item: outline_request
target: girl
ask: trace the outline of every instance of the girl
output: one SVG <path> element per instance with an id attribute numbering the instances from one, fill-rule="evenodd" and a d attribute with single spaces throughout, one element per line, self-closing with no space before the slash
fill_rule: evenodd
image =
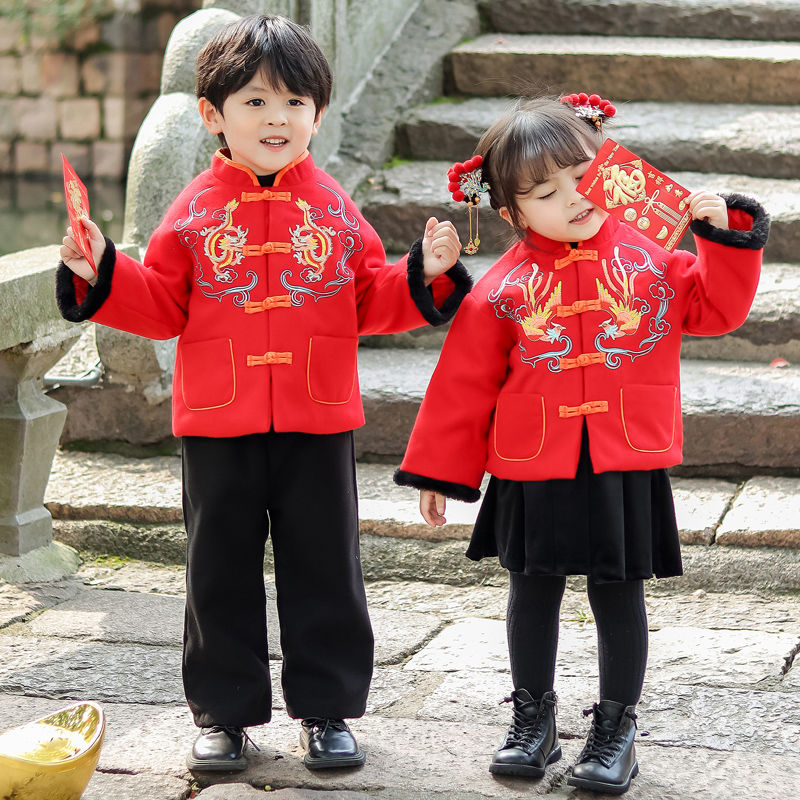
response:
<path id="1" fill-rule="evenodd" d="M 512 679 L 513 720 L 489 768 L 494 773 L 539 777 L 561 754 L 555 722 L 554 674 L 560 605 L 567 575 L 586 574 L 589 600 L 597 623 L 600 684 L 588 738 L 568 781 L 574 786 L 614 793 L 626 792 L 638 770 L 634 747 L 635 709 L 643 683 L 649 639 L 642 580 L 683 574 L 668 468 L 680 462 L 682 443 L 679 374 L 680 334 L 721 335 L 744 322 L 756 290 L 769 221 L 761 205 L 746 197 L 698 191 L 686 197 L 698 252 L 668 252 L 590 202 L 575 189 L 603 141 L 602 120 L 613 113 L 606 100 L 583 95 L 575 107 L 550 97 L 523 102 L 488 129 L 477 146 L 483 173 L 469 173 L 475 162 L 460 167 L 461 186 L 488 189 L 490 202 L 519 238 L 476 285 L 457 313 L 417 419 L 396 483 L 421 489 L 420 512 L 432 527 L 445 524 L 445 497 L 476 502 L 484 469 L 492 474 L 466 556 L 474 560 L 496 555 L 510 574 L 507 627 Z"/>

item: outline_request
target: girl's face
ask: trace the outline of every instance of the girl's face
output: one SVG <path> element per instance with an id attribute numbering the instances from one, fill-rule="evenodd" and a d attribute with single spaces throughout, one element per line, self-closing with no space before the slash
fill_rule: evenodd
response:
<path id="1" fill-rule="evenodd" d="M 551 172 L 544 180 L 516 196 L 517 220 L 536 233 L 556 241 L 567 242 L 585 241 L 597 234 L 608 214 L 575 190 L 593 159 L 593 155 L 587 153 L 587 159 L 577 164 Z M 505 205 L 499 211 L 501 217 L 513 225 L 512 215 Z"/>

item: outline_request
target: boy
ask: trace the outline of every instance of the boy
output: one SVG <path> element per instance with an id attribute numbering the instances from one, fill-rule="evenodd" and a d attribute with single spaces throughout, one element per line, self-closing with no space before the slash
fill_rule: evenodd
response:
<path id="1" fill-rule="evenodd" d="M 182 438 L 184 513 L 188 539 L 183 674 L 186 697 L 200 731 L 186 762 L 192 770 L 245 769 L 246 727 L 268 722 L 272 713 L 262 564 L 266 535 L 272 536 L 283 657 L 282 684 L 288 715 L 300 719 L 305 763 L 310 769 L 360 765 L 366 759 L 343 719 L 363 716 L 372 669 L 373 643 L 359 559 L 357 504 L 352 431 L 364 421 L 355 369 L 359 334 L 393 332 L 448 320 L 470 287 L 469 276 L 457 260 L 460 245 L 452 224 L 428 220 L 424 236 L 398 264 L 388 266 L 378 237 L 337 183 L 315 165 L 307 149 L 330 99 L 332 77 L 326 58 L 306 30 L 281 17 L 251 16 L 226 27 L 203 48 L 197 60 L 198 107 L 204 126 L 224 144 L 210 164 L 176 199 L 152 237 L 143 265 L 124 255 L 86 218 L 97 269 L 96 276 L 68 232 L 63 242 L 57 280 L 58 306 L 67 320 L 90 320 L 152 338 L 179 337 L 173 386 L 173 432 Z"/>

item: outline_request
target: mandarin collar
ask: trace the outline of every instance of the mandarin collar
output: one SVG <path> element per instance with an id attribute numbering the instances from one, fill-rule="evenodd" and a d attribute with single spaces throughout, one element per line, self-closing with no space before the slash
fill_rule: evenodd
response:
<path id="1" fill-rule="evenodd" d="M 224 147 L 215 152 L 211 165 L 212 174 L 221 182 L 245 189 L 253 188 L 262 189 L 257 176 L 251 169 L 240 163 L 231 160 L 229 150 Z M 291 186 L 308 181 L 315 169 L 313 159 L 307 149 L 300 156 L 277 173 L 273 184 L 270 188 Z"/>
<path id="2" fill-rule="evenodd" d="M 557 257 L 565 255 L 572 248 L 569 242 L 556 241 L 527 229 L 526 237 L 520 242 L 529 249 L 537 251 L 542 251 Z M 576 244 L 576 249 L 599 249 L 607 244 L 615 235 L 620 222 L 613 216 L 609 215 L 596 235 L 586 240 L 581 241 Z"/>

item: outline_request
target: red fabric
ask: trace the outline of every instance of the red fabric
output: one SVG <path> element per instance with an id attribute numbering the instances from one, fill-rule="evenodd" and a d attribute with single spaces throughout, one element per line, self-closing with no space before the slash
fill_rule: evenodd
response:
<path id="1" fill-rule="evenodd" d="M 531 233 L 505 253 L 472 290 L 457 312 L 419 414 L 400 470 L 435 481 L 477 488 L 485 470 L 501 478 L 523 480 L 575 477 L 584 419 L 588 429 L 594 471 L 654 469 L 674 465 L 681 461 L 680 356 L 681 334 L 718 335 L 734 330 L 745 320 L 758 284 L 762 251 L 725 246 L 697 237 L 698 257 L 686 251 L 667 252 L 610 216 L 595 238 L 578 244 L 589 256 L 554 269 L 569 246 Z M 753 221 L 738 212 L 730 216 L 748 230 Z"/>
<path id="2" fill-rule="evenodd" d="M 356 370 L 358 335 L 403 331 L 426 324 L 409 294 L 406 257 L 388 266 L 380 239 L 333 178 L 316 167 L 308 153 L 277 175 L 273 186 L 265 191 L 251 171 L 217 152 L 210 168 L 198 176 L 176 199 L 150 241 L 143 264 L 117 252 L 110 295 L 91 319 L 106 325 L 158 340 L 179 336 L 173 387 L 173 428 L 175 435 L 229 437 L 271 430 L 331 433 L 352 429 L 364 423 Z M 434 281 L 434 296 L 447 295 L 454 283 L 443 275 Z"/>

